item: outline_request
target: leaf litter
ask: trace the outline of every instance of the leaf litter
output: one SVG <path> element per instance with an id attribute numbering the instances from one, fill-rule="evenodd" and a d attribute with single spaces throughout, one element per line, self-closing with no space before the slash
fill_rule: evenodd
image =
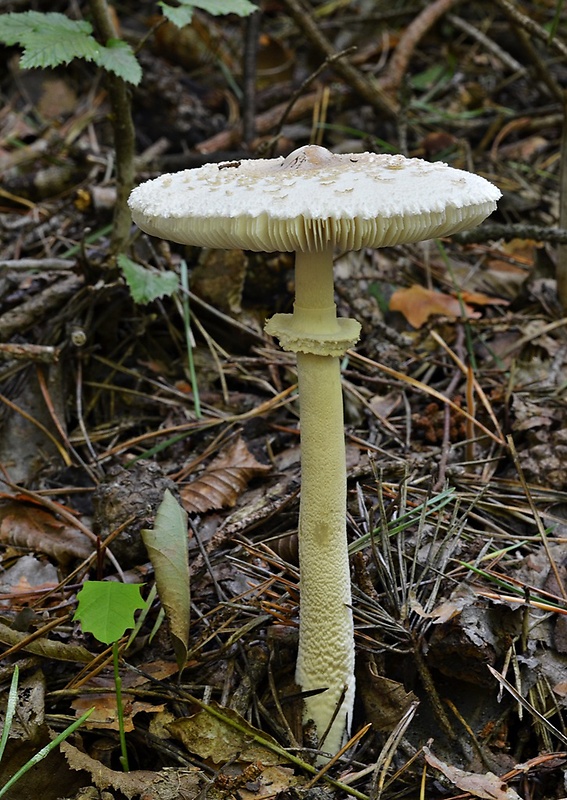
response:
<path id="1" fill-rule="evenodd" d="M 131 798 L 230 797 L 357 797 L 444 796 L 565 798 L 566 631 L 565 542 L 567 509 L 564 314 L 557 300 L 551 233 L 557 223 L 560 107 L 552 97 L 562 68 L 551 60 L 548 34 L 554 3 L 533 10 L 534 34 L 548 89 L 508 59 L 509 8 L 503 0 L 489 9 L 496 26 L 477 24 L 486 7 L 437 2 L 419 12 L 403 3 L 396 18 L 376 23 L 368 4 L 313 6 L 318 39 L 293 0 L 276 8 L 263 2 L 262 74 L 255 133 L 272 137 L 293 89 L 282 82 L 310 72 L 319 47 L 358 45 L 351 64 L 390 93 L 380 114 L 332 58 L 289 111 L 279 146 L 286 152 L 308 139 L 315 106 L 314 136 L 333 148 L 380 149 L 384 145 L 487 174 L 505 190 L 498 217 L 479 230 L 486 238 L 342 256 L 337 263 L 339 314 L 361 317 L 364 337 L 343 362 L 349 478 L 349 536 L 353 569 L 358 675 L 357 732 L 374 725 L 324 776 L 317 777 L 294 676 L 300 591 L 296 558 L 299 436 L 294 362 L 262 334 L 262 322 L 275 303 L 285 311 L 293 278 L 289 257 L 155 249 L 143 236 L 131 244 L 128 279 L 144 308 L 134 305 L 120 274 L 107 272 L 111 145 L 106 137 L 107 98 L 97 85 L 61 74 L 58 94 L 75 98 L 53 113 L 53 87 L 12 62 L 0 124 L 0 159 L 5 173 L 0 220 L 9 234 L 0 246 L 0 336 L 19 356 L 0 350 L 4 492 L 0 506 L 2 686 L 8 686 L 14 661 L 25 671 L 20 752 L 54 734 L 92 705 L 98 709 L 77 735 L 22 782 L 19 796 L 70 797 L 82 786 Z M 225 76 L 238 75 L 241 22 L 212 20 L 198 11 L 182 38 L 173 26 L 140 56 L 145 78 L 133 96 L 146 150 L 140 155 L 140 177 L 196 164 L 222 147 L 236 163 L 244 140 Z M 144 584 L 144 600 L 158 587 L 120 661 L 133 770 L 119 772 L 110 653 L 72 622 L 78 593 L 86 579 Z M 192 270 L 191 325 L 202 415 L 198 418 L 186 369 L 187 342 L 179 309 L 172 298 L 183 258 Z M 403 143 L 392 120 L 404 74 L 409 125 Z M 182 502 L 189 519 L 158 518 L 164 495 Z M 59 358 L 38 363 L 32 347 L 55 347 Z M 182 70 L 200 70 L 198 93 Z M 41 392 L 42 414 L 23 389 Z M 19 460 L 13 441 L 34 444 Z M 43 124 L 26 110 L 30 101 L 42 110 Z M 141 531 L 160 532 L 146 550 Z M 561 19 L 555 42 L 566 39 Z"/>

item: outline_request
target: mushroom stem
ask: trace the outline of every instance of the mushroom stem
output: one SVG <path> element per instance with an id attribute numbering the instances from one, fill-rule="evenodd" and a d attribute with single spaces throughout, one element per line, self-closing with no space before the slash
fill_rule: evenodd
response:
<path id="1" fill-rule="evenodd" d="M 333 248 L 312 252 L 295 252 L 295 301 L 298 306 L 309 309 L 319 309 L 334 306 Z"/>
<path id="2" fill-rule="evenodd" d="M 344 693 L 341 705 L 323 745 L 323 749 L 335 754 L 340 748 L 345 730 L 349 730 L 354 698 L 354 651 L 350 580 L 346 530 L 346 467 L 342 394 L 340 378 L 340 362 L 338 357 L 298 353 L 297 359 L 300 405 L 301 435 L 301 463 L 302 475 L 299 529 L 300 581 L 300 632 L 296 679 L 303 691 L 326 690 L 305 699 L 305 718 L 314 720 L 319 738 L 325 732 Z"/>

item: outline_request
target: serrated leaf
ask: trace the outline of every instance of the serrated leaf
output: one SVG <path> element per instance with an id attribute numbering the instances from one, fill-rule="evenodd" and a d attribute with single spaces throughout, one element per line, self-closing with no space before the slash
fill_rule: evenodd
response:
<path id="1" fill-rule="evenodd" d="M 157 590 L 168 621 L 177 663 L 181 671 L 186 662 L 188 649 L 190 617 L 190 578 L 188 558 L 187 527 L 186 514 L 169 490 L 166 490 L 162 501 L 157 510 L 153 530 L 142 530 L 142 539 L 147 549 L 150 560 L 154 568 Z"/>
<path id="2" fill-rule="evenodd" d="M 7 45 L 18 45 L 24 48 L 20 64 L 23 69 L 56 67 L 78 58 L 92 62 L 131 83 L 137 84 L 141 79 L 141 68 L 130 46 L 121 40 L 110 40 L 105 47 L 93 37 L 91 24 L 83 20 L 72 20 L 60 13 L 27 11 L 0 15 L 0 41 Z"/>
<path id="3" fill-rule="evenodd" d="M 258 10 L 257 6 L 249 0 L 198 0 L 194 3 L 187 2 L 187 0 L 180 0 L 184 4 L 193 5 L 206 12 L 212 15 L 216 15 L 235 14 L 239 16 L 247 16 Z"/>
<path id="4" fill-rule="evenodd" d="M 105 47 L 100 48 L 100 57 L 96 61 L 98 65 L 109 72 L 111 72 L 124 80 L 134 85 L 138 85 L 142 77 L 142 69 L 130 45 L 123 41 L 118 39 L 112 39 L 107 42 Z"/>
<path id="5" fill-rule="evenodd" d="M 175 7 L 171 6 L 164 2 L 159 3 L 163 13 L 169 20 L 178 27 L 183 27 L 191 23 L 193 13 L 196 8 L 215 16 L 230 14 L 235 14 L 242 17 L 247 16 L 258 10 L 257 6 L 249 0 L 180 0 L 179 5 Z"/>
<path id="6" fill-rule="evenodd" d="M 121 253 L 118 257 L 118 264 L 124 276 L 134 301 L 140 304 L 146 304 L 158 298 L 171 295 L 177 290 L 179 281 L 177 275 L 172 272 L 160 272 L 146 268 L 132 261 Z"/>
<path id="7" fill-rule="evenodd" d="M 101 48 L 92 35 L 92 27 L 88 22 L 80 20 L 72 20 L 62 14 L 54 12 L 44 13 L 29 11 L 28 12 L 0 15 L 0 40 L 9 45 L 17 44 L 24 48 L 21 64 L 22 68 L 53 67 L 68 63 L 75 58 L 82 58 L 88 61 L 95 60 Z"/>
<path id="8" fill-rule="evenodd" d="M 16 45 L 25 46 L 27 36 L 33 36 L 44 31 L 55 32 L 62 36 L 69 34 L 92 34 L 92 27 L 89 22 L 82 20 L 72 20 L 63 14 L 55 12 L 45 12 L 28 11 L 7 13 L 0 15 L 0 40 L 8 45 Z"/>
<path id="9" fill-rule="evenodd" d="M 173 7 L 161 1 L 159 4 L 165 17 L 178 28 L 182 28 L 191 23 L 194 10 L 194 6 L 183 6 Z"/>
<path id="10" fill-rule="evenodd" d="M 134 612 L 144 607 L 145 603 L 140 594 L 141 584 L 127 584 L 110 581 L 87 581 L 78 594 L 78 606 L 73 619 L 80 621 L 83 631 L 90 632 L 99 641 L 105 644 L 109 644 L 118 640 L 127 629 L 134 627 Z"/>

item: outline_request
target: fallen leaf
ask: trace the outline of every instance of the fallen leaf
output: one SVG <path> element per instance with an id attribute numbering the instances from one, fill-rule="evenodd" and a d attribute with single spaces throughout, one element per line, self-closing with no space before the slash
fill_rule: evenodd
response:
<path id="1" fill-rule="evenodd" d="M 395 728 L 413 703 L 417 702 L 417 697 L 412 693 L 405 690 L 403 684 L 378 674 L 375 665 L 372 661 L 368 661 L 357 673 L 357 690 L 360 694 L 365 711 L 367 721 L 372 722 L 374 729 L 381 732 L 390 732 Z"/>
<path id="2" fill-rule="evenodd" d="M 461 318 L 464 314 L 467 318 L 474 319 L 481 317 L 480 312 L 476 312 L 471 306 L 461 302 L 455 297 L 436 291 L 427 289 L 417 284 L 408 288 L 395 291 L 392 295 L 390 301 L 390 310 L 402 313 L 410 324 L 415 328 L 420 328 L 426 323 L 430 316 L 440 315 L 454 319 Z"/>
<path id="3" fill-rule="evenodd" d="M 86 728 L 94 729 L 119 730 L 119 721 L 115 693 L 106 693 L 98 695 L 90 693 L 83 697 L 78 697 L 70 704 L 75 711 L 78 718 L 89 709 L 94 707 L 94 710 L 85 724 Z M 164 710 L 164 704 L 157 705 L 135 700 L 131 702 L 127 701 L 123 705 L 123 712 L 124 730 L 129 733 L 135 728 L 133 719 L 135 715 L 142 712 L 151 714 L 155 714 Z"/>
<path id="4" fill-rule="evenodd" d="M 89 557 L 93 550 L 93 544 L 83 533 L 59 520 L 52 514 L 32 504 L 21 502 L 10 502 L 0 508 L 0 542 L 42 553 L 52 557 L 60 563 L 65 564 L 74 559 L 84 560 Z"/>
<path id="5" fill-rule="evenodd" d="M 255 740 L 256 735 L 271 743 L 277 744 L 269 735 L 256 729 L 235 711 L 212 702 L 209 706 L 220 715 L 233 721 L 238 727 L 234 726 L 203 709 L 190 716 L 177 719 L 166 726 L 173 736 L 182 742 L 187 751 L 195 754 L 204 759 L 210 759 L 216 763 L 222 763 L 234 759 L 235 754 L 238 754 L 238 760 L 248 762 L 259 761 L 264 765 L 276 765 L 282 763 L 282 758 Z"/>
<path id="6" fill-rule="evenodd" d="M 239 495 L 246 487 L 248 483 L 253 477 L 270 472 L 272 468 L 268 465 L 262 464 L 251 454 L 242 438 L 238 438 L 227 450 L 214 459 L 202 475 L 192 483 L 182 488 L 180 492 L 184 508 L 190 513 L 199 513 L 234 505 Z"/>
<path id="7" fill-rule="evenodd" d="M 198 797 L 201 792 L 210 786 L 210 780 L 196 767 L 186 767 L 182 769 L 166 769 L 158 771 L 134 770 L 127 773 L 112 770 L 72 745 L 67 740 L 59 745 L 70 767 L 75 770 L 83 770 L 89 773 L 95 786 L 101 790 L 112 788 L 126 796 L 130 800 L 142 796 L 147 800 L 177 800 L 181 797 Z"/>
<path id="8" fill-rule="evenodd" d="M 474 292 L 462 291 L 460 294 L 463 301 L 470 304 L 483 306 L 488 305 L 509 305 L 510 301 L 502 298 L 493 297 L 482 292 Z"/>
<path id="9" fill-rule="evenodd" d="M 153 530 L 142 530 L 141 535 L 154 569 L 157 588 L 161 603 L 167 618 L 178 667 L 182 670 L 187 658 L 190 618 L 190 580 L 187 539 L 187 520 L 186 513 L 169 490 L 166 490 L 162 501 L 157 510 Z"/>
<path id="10" fill-rule="evenodd" d="M 423 751 L 428 764 L 444 774 L 458 788 L 484 800 L 521 800 L 520 796 L 500 778 L 491 772 L 484 774 L 473 773 L 448 765 L 434 756 L 428 748 L 424 746 Z"/>

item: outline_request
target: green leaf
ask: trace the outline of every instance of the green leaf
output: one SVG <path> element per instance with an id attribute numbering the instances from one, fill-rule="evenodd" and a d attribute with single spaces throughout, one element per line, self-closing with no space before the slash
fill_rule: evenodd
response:
<path id="1" fill-rule="evenodd" d="M 124 276 L 133 299 L 136 303 L 145 304 L 163 296 L 170 296 L 177 290 L 179 281 L 177 275 L 172 272 L 160 272 L 146 268 L 134 262 L 122 253 L 118 257 L 118 264 Z"/>
<path id="2" fill-rule="evenodd" d="M 18 45 L 24 49 L 20 64 L 23 69 L 55 67 L 67 63 L 77 58 L 92 62 L 131 83 L 138 84 L 141 78 L 141 69 L 132 49 L 128 44 L 119 40 L 110 40 L 105 47 L 94 38 L 91 24 L 83 20 L 72 20 L 63 14 L 55 12 L 45 12 L 28 11 L 19 13 L 15 12 L 0 15 L 0 42 L 10 46 Z"/>
<path id="3" fill-rule="evenodd" d="M 180 0 L 179 6 L 173 7 L 164 2 L 159 2 L 164 15 L 174 24 L 178 27 L 183 27 L 191 22 L 194 9 L 196 8 L 215 16 L 229 14 L 234 14 L 244 17 L 249 15 L 258 10 L 257 6 L 249 0 Z"/>
<path id="4" fill-rule="evenodd" d="M 158 593 L 169 624 L 170 632 L 178 666 L 181 671 L 186 662 L 188 649 L 190 614 L 190 578 L 188 558 L 187 527 L 186 513 L 171 493 L 166 489 L 163 500 L 157 510 L 153 530 L 142 530 L 142 538 L 154 569 Z"/>
<path id="5" fill-rule="evenodd" d="M 145 603 L 140 594 L 141 584 L 127 584 L 110 581 L 87 581 L 78 594 L 78 607 L 73 620 L 80 620 L 83 631 L 92 633 L 95 638 L 102 643 L 109 644 L 118 640 L 126 630 L 133 627 L 135 623 L 134 616 L 135 611 L 144 607 Z"/>
<path id="6" fill-rule="evenodd" d="M 142 69 L 131 47 L 124 41 L 117 39 L 112 39 L 107 42 L 106 46 L 100 48 L 100 57 L 96 59 L 97 64 L 107 71 L 111 72 L 121 78 L 125 81 L 134 85 L 138 85 L 142 77 Z"/>
<path id="7" fill-rule="evenodd" d="M 71 20 L 63 14 L 52 12 L 44 13 L 29 11 L 21 13 L 11 13 L 0 15 L 0 41 L 10 45 L 17 44 L 24 48 L 21 64 L 22 68 L 52 67 L 68 63 L 75 58 L 82 58 L 88 61 L 95 60 L 101 47 L 93 37 L 90 23 L 80 20 Z"/>

